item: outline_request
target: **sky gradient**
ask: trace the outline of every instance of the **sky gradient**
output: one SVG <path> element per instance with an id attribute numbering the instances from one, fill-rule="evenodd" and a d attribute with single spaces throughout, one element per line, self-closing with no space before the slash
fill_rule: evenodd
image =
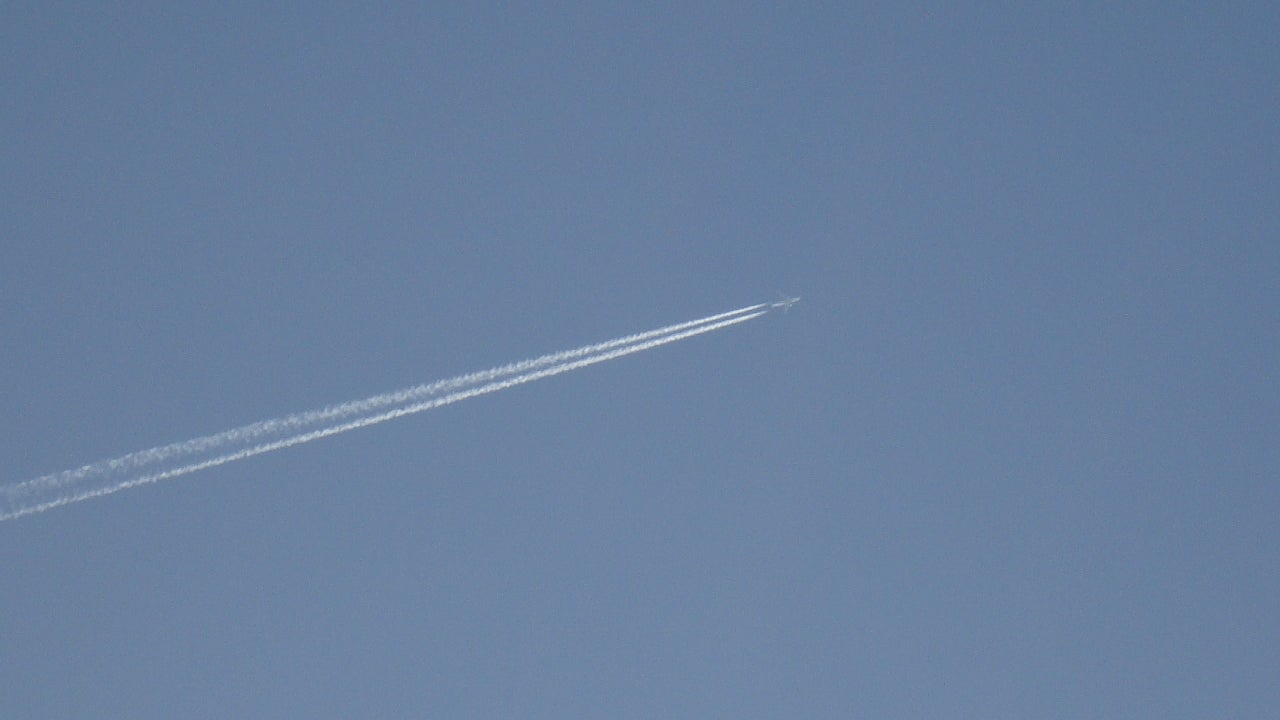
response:
<path id="1" fill-rule="evenodd" d="M 555 3 L 377 10 L 339 4 L 85 7 L 19 3 L 0 9 L 0 221 L 0 444 L 6 484 L 187 438 L 796 294 L 796 308 L 655 350 L 385 424 L 0 525 L 0 714 L 13 718 L 110 717 L 1263 717 L 1280 705 L 1280 382 L 1280 85 L 1280 13 L 1272 3 L 1033 6 L 709 3 L 613 8 Z"/>

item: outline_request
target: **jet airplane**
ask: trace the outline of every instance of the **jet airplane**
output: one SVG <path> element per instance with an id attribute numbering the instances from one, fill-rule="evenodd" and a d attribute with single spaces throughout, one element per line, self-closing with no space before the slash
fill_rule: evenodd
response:
<path id="1" fill-rule="evenodd" d="M 799 302 L 801 298 L 799 297 L 787 297 L 783 296 L 780 300 L 770 303 L 769 307 L 773 309 L 783 309 L 785 313 L 795 304 Z"/>

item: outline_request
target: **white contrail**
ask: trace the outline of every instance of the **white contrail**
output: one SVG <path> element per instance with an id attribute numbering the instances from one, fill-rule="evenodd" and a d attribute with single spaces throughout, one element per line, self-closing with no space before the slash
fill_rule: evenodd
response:
<path id="1" fill-rule="evenodd" d="M 138 471 L 155 464 L 219 451 L 230 446 L 287 433 L 293 433 L 310 426 L 365 414 L 381 408 L 421 399 L 443 392 L 601 352 L 731 317 L 763 309 L 768 303 L 746 307 L 696 320 L 681 323 L 571 350 L 548 354 L 540 357 L 345 403 L 250 424 L 215 434 L 145 450 L 27 481 L 21 484 L 29 489 L 40 485 L 59 486 L 117 473 Z"/>
<path id="2" fill-rule="evenodd" d="M 41 477 L 0 489 L 0 521 L 45 511 L 59 506 L 182 475 L 256 455 L 405 416 L 653 348 L 758 317 L 766 312 L 762 304 L 734 311 L 505 366 L 319 410 L 257 423 L 214 435 L 135 454 L 59 474 Z M 110 477 L 115 473 L 179 456 L 188 456 L 202 450 L 224 453 L 177 467 L 123 477 Z M 327 419 L 332 424 L 228 452 L 232 444 L 255 441 L 285 430 L 296 430 Z M 172 447 L 168 455 L 156 454 Z"/>

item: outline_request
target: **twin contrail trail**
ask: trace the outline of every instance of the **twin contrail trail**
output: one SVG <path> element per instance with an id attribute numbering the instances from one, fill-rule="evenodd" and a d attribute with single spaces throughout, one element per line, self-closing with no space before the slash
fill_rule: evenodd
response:
<path id="1" fill-rule="evenodd" d="M 647 350 L 753 319 L 782 304 L 763 303 L 616 339 L 346 403 L 251 424 L 220 433 L 145 450 L 70 470 L 0 487 L 0 522 L 141 485 L 156 482 L 408 415 Z"/>

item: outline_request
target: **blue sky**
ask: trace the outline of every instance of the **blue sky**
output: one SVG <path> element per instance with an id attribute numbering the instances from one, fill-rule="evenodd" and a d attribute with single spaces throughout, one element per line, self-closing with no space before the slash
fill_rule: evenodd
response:
<path id="1" fill-rule="evenodd" d="M 1259 717 L 1280 704 L 1280 528 L 1280 289 L 1278 11 L 1269 3 L 1034 6 L 681 4 L 639 7 L 551 4 L 377 10 L 332 4 L 78 7 L 43 2 L 0 9 L 0 158 L 0 420 L 6 484 L 174 441 L 796 293 L 803 304 L 711 335 L 425 414 L 0 525 L 0 691 L 7 717 L 956 717 Z"/>

